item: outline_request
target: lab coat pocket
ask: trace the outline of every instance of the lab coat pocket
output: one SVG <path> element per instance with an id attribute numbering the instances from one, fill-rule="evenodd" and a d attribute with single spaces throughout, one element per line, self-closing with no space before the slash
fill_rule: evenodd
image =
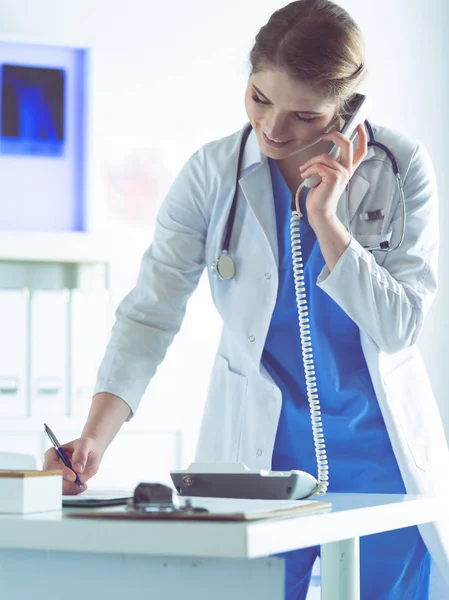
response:
<path id="1" fill-rule="evenodd" d="M 217 355 L 213 366 L 209 388 L 208 397 L 203 416 L 196 456 L 196 460 L 204 462 L 219 461 L 236 462 L 238 457 L 245 404 L 247 387 L 247 378 L 231 369 L 229 362 L 224 356 Z"/>
<path id="2" fill-rule="evenodd" d="M 392 235 L 392 230 L 382 234 L 373 234 L 357 233 L 352 236 L 359 242 L 359 244 L 365 248 L 375 247 L 379 246 L 381 242 L 390 242 Z M 375 259 L 378 264 L 382 265 L 388 253 L 388 252 L 378 250 L 373 252 Z"/>
<path id="3" fill-rule="evenodd" d="M 339 305 L 335 302 L 331 302 L 329 310 L 329 331 L 331 336 L 340 336 L 343 342 L 359 337 L 359 328 Z M 360 245 L 367 248 L 379 246 L 381 242 L 386 241 L 391 242 L 392 230 L 389 231 L 383 234 L 375 233 L 354 233 L 353 236 Z M 380 251 L 374 251 L 373 255 L 378 265 L 382 266 L 388 253 Z"/>
<path id="4" fill-rule="evenodd" d="M 431 425 L 434 418 L 439 416 L 434 414 L 437 409 L 433 397 L 431 385 L 421 358 L 418 354 L 414 354 L 409 360 L 397 367 L 392 371 L 384 376 L 385 385 L 391 402 L 391 409 L 397 425 L 398 429 L 402 431 L 411 455 L 417 467 L 425 472 L 429 461 L 429 437 L 433 435 Z"/>

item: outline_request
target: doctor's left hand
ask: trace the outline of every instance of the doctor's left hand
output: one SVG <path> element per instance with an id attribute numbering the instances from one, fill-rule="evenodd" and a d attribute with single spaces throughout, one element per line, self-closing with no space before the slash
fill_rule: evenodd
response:
<path id="1" fill-rule="evenodd" d="M 319 175 L 322 180 L 317 186 L 309 190 L 306 201 L 307 214 L 309 221 L 324 219 L 335 216 L 338 202 L 342 194 L 353 174 L 365 157 L 368 150 L 368 138 L 365 128 L 362 123 L 358 128 L 357 150 L 353 153 L 353 144 L 349 139 L 336 130 L 322 136 L 326 140 L 333 142 L 340 147 L 340 155 L 338 161 L 326 154 L 320 154 L 310 159 L 300 167 L 301 176 L 304 180 L 315 174 Z"/>

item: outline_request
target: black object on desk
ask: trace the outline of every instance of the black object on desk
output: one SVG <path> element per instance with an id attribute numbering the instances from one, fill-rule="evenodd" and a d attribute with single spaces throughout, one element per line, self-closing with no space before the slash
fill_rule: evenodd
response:
<path id="1" fill-rule="evenodd" d="M 175 491 L 170 487 L 163 484 L 155 483 L 141 483 L 135 488 L 133 499 L 128 504 L 128 510 L 135 513 L 177 513 L 192 514 L 208 512 L 206 508 L 193 507 L 190 500 L 186 499 L 183 505 L 179 502 L 179 498 Z"/>
<path id="2" fill-rule="evenodd" d="M 96 508 L 121 505 L 127 504 L 131 497 L 113 498 L 108 499 L 98 498 L 84 498 L 81 494 L 78 500 L 78 498 L 63 499 L 63 507 L 84 508 Z"/>

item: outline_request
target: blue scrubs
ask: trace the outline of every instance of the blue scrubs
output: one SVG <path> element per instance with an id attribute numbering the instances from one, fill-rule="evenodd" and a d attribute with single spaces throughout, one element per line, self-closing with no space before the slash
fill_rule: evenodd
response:
<path id="1" fill-rule="evenodd" d="M 334 301 L 315 284 L 325 262 L 314 232 L 308 223 L 303 199 L 300 231 L 313 354 L 329 468 L 329 492 L 386 493 L 406 493 L 372 384 L 361 346 L 359 328 Z M 264 366 L 282 391 L 282 407 L 272 460 L 272 470 L 300 469 L 317 476 L 317 468 L 304 375 L 293 277 L 290 236 L 291 194 L 275 161 L 269 159 L 275 203 L 279 254 L 279 286 L 277 299 L 262 358 Z M 430 557 L 416 526 L 396 531 L 364 537 L 360 540 L 361 564 L 361 594 L 364 600 L 426 600 L 429 593 Z M 312 566 L 320 551 L 317 547 L 283 554 L 286 561 L 286 600 L 300 600 L 306 598 Z"/>

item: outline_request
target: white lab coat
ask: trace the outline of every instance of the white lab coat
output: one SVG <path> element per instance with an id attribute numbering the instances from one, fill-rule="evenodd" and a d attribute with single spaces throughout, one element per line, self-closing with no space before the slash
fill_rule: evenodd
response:
<path id="1" fill-rule="evenodd" d="M 260 150 L 254 131 L 248 139 L 240 172 L 238 206 L 229 250 L 236 263 L 236 278 L 225 283 L 211 273 L 210 266 L 221 253 L 223 235 L 233 197 L 241 131 L 204 146 L 189 159 L 174 182 L 159 213 L 153 243 L 144 255 L 136 287 L 119 305 L 111 338 L 99 370 L 95 393 L 106 391 L 125 399 L 134 414 L 145 389 L 181 325 L 188 299 L 207 265 L 212 296 L 223 321 L 223 329 L 211 377 L 196 456 L 199 461 L 240 461 L 255 469 L 269 469 L 281 407 L 281 393 L 260 361 L 275 304 L 278 284 L 278 247 L 269 163 Z M 439 413 L 420 354 L 415 344 L 437 287 L 438 215 L 435 176 L 428 154 L 421 144 L 391 130 L 373 125 L 376 139 L 390 148 L 397 160 L 404 187 L 407 210 L 405 237 L 401 248 L 391 253 L 370 253 L 363 248 L 387 239 L 394 245 L 400 236 L 401 216 L 399 196 L 389 160 L 381 150 L 370 147 L 367 156 L 352 177 L 349 196 L 353 239 L 331 273 L 325 267 L 316 282 L 360 327 L 362 347 L 392 446 L 408 493 L 441 493 L 449 496 L 449 453 Z M 424 541 L 444 575 L 449 578 L 449 522 L 419 526 Z M 359 214 L 383 208 L 386 216 L 379 220 L 361 220 Z M 338 218 L 346 224 L 346 190 L 338 204 Z"/>

